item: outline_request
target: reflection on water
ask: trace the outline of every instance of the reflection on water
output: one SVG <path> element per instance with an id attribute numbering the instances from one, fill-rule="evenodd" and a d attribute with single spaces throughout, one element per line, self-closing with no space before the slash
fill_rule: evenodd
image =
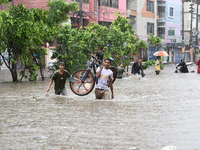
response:
<path id="1" fill-rule="evenodd" d="M 1 149 L 63 149 L 119 149 L 132 149 L 136 147 L 143 150 L 152 150 L 161 149 L 167 146 L 174 146 L 179 150 L 195 150 L 200 149 L 200 105 L 199 90 L 200 76 L 194 73 L 182 74 L 174 74 L 174 68 L 167 65 L 160 75 L 156 76 L 152 70 L 147 70 L 145 78 L 139 79 L 133 76 L 118 80 L 114 84 L 115 99 L 111 100 L 95 100 L 93 92 L 86 96 L 82 97 L 75 95 L 70 91 L 69 86 L 67 87 L 68 93 L 68 97 L 55 96 L 53 90 L 53 85 L 48 98 L 44 95 L 49 81 L 39 82 L 32 82 L 0 84 L 0 104 L 1 115 L 0 138 L 0 143 Z"/>

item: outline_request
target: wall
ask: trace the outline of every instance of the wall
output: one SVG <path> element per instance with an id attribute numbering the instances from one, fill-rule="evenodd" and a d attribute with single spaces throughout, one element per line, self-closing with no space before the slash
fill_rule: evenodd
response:
<path id="1" fill-rule="evenodd" d="M 119 9 L 108 7 L 103 6 L 99 6 L 98 13 L 98 21 L 101 21 L 112 22 L 116 17 L 115 13 L 119 12 L 122 16 L 126 17 L 126 1 L 124 0 L 119 0 Z"/>
<path id="2" fill-rule="evenodd" d="M 46 5 L 48 0 L 13 0 L 13 2 L 10 2 L 10 5 L 14 5 L 21 4 L 21 3 L 25 5 L 26 7 L 26 8 L 30 9 L 31 8 L 38 8 L 47 9 L 48 7 Z M 6 8 L 3 4 L 1 7 L 0 5 L 0 9 L 1 9 L 5 10 Z"/>
<path id="3" fill-rule="evenodd" d="M 140 0 L 135 2 L 137 2 L 136 6 L 137 4 L 137 8 L 136 10 L 137 14 L 136 21 L 136 33 L 141 39 L 146 41 L 149 35 L 147 33 L 147 22 L 152 23 L 154 23 L 154 35 L 157 35 L 157 1 L 155 0 L 151 0 L 154 1 L 154 13 L 146 11 L 146 0 Z"/>
<path id="4" fill-rule="evenodd" d="M 165 20 L 166 22 L 164 26 L 161 26 L 165 28 L 165 39 L 162 40 L 163 43 L 171 43 L 171 39 L 176 39 L 176 37 L 180 39 L 181 33 L 182 18 L 181 17 L 181 10 L 182 4 L 180 0 L 173 1 L 171 0 L 167 0 L 165 4 L 166 4 L 165 7 Z M 169 14 L 170 7 L 174 8 L 174 17 L 170 17 Z M 168 36 L 168 33 L 169 29 L 174 29 L 174 36 Z"/>

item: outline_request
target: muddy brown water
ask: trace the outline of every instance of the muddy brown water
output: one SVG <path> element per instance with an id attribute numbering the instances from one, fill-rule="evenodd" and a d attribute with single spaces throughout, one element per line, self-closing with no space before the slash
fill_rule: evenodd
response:
<path id="1" fill-rule="evenodd" d="M 156 76 L 152 68 L 146 71 L 146 76 L 140 80 L 132 76 L 117 80 L 114 84 L 115 99 L 111 100 L 95 100 L 93 92 L 86 96 L 81 97 L 73 94 L 70 89 L 67 82 L 68 97 L 56 96 L 53 93 L 53 85 L 48 98 L 44 94 L 48 84 L 48 80 L 44 81 L 16 83 L 0 83 L 0 112 L 1 116 L 0 123 L 0 149 L 3 150 L 57 150 L 66 150 L 70 149 L 79 150 L 127 150 L 136 148 L 144 150 L 160 150 L 166 146 L 174 146 L 179 150 L 200 150 L 200 75 L 195 73 L 181 74 L 174 74 L 174 67 L 168 64 L 158 77 Z"/>

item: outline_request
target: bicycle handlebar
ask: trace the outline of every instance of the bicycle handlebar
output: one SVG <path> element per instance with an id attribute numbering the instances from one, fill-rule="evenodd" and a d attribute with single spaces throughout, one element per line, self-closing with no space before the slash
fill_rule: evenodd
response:
<path id="1" fill-rule="evenodd" d="M 101 63 L 101 60 L 98 59 L 92 55 L 91 56 L 92 58 L 99 63 Z"/>

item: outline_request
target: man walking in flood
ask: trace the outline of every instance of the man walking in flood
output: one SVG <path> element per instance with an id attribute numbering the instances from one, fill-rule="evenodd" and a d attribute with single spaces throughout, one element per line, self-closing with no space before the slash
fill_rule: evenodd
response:
<path id="1" fill-rule="evenodd" d="M 131 74 L 137 75 L 138 73 L 140 76 L 140 73 L 143 78 L 145 75 L 142 68 L 142 59 L 140 58 L 139 57 L 138 61 L 133 63 L 132 68 Z"/>
<path id="2" fill-rule="evenodd" d="M 112 83 L 113 79 L 113 73 L 109 68 L 111 64 L 111 59 L 108 58 L 104 60 L 104 65 L 101 65 L 101 66 L 97 68 L 96 79 L 97 77 L 97 82 L 95 86 L 95 93 L 96 99 L 110 99 L 110 92 L 111 90 L 111 98 L 114 98 L 113 85 Z M 110 91 L 109 90 L 110 87 Z"/>
<path id="3" fill-rule="evenodd" d="M 69 75 L 69 73 L 68 72 L 64 70 L 65 66 L 64 62 L 60 62 L 58 66 L 59 67 L 58 71 L 54 74 L 49 83 L 49 85 L 46 91 L 47 92 L 49 92 L 50 88 L 54 81 L 54 87 L 55 93 L 56 95 L 60 95 L 67 96 L 67 91 L 65 87 L 66 79 L 67 79 L 67 75 Z"/>

